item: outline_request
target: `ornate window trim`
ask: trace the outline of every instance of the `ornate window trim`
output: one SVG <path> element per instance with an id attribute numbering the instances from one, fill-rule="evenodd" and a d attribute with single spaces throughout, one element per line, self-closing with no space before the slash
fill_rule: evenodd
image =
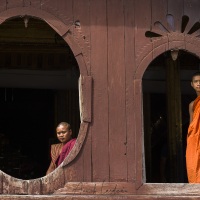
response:
<path id="1" fill-rule="evenodd" d="M 136 61 L 136 65 L 137 69 L 134 75 L 134 102 L 136 130 L 135 129 L 136 141 L 136 161 L 137 159 L 136 168 L 136 181 L 135 188 L 138 195 L 174 195 L 182 196 L 183 195 L 199 195 L 200 184 L 176 183 L 145 183 L 144 177 L 143 148 L 144 143 L 143 132 L 143 123 L 142 100 L 142 78 L 145 71 L 149 65 L 156 57 L 165 52 L 173 49 L 182 50 L 189 52 L 195 55 L 200 58 L 200 51 L 199 47 L 200 43 L 200 39 L 195 30 L 194 32 L 190 31 L 195 29 L 192 27 L 188 33 L 188 34 L 170 31 L 171 32 L 163 32 L 158 36 L 154 37 L 150 37 L 149 43 L 145 44 L 137 56 Z M 140 115 L 137 114 L 140 113 Z"/>
<path id="2" fill-rule="evenodd" d="M 82 109 L 81 116 L 82 114 L 78 138 L 74 147 L 68 156 L 61 165 L 55 170 L 51 173 L 46 176 L 40 178 L 29 180 L 23 180 L 15 178 L 0 171 L 0 194 L 16 194 L 31 195 L 35 194 L 37 195 L 41 194 L 45 195 L 54 193 L 58 189 L 63 187 L 66 182 L 64 174 L 65 173 L 64 168 L 67 164 L 73 161 L 78 154 L 81 149 L 86 136 L 89 124 L 91 121 L 91 109 L 92 87 L 92 77 L 88 73 L 86 64 L 85 60 L 85 56 L 77 43 L 71 34 L 70 28 L 76 25 L 76 23 L 69 25 L 64 24 L 61 20 L 43 10 L 34 8 L 26 7 L 20 7 L 18 8 L 8 9 L 8 10 L 1 12 L 0 24 L 9 19 L 15 17 L 22 17 L 26 16 L 31 17 L 35 17 L 43 20 L 59 34 L 67 42 L 71 49 L 77 61 L 80 71 L 80 83 L 81 87 L 80 94 L 81 98 L 80 102 Z"/>

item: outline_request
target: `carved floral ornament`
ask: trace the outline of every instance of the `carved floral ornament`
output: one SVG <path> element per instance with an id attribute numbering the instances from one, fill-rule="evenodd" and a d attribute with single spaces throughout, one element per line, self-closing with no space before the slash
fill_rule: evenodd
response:
<path id="1" fill-rule="evenodd" d="M 170 14 L 166 14 L 166 21 L 155 21 L 152 25 L 151 29 L 146 31 L 144 34 L 145 38 L 149 38 L 149 41 L 136 52 L 136 63 L 137 69 L 135 75 L 135 79 L 141 79 L 142 76 L 147 67 L 147 63 L 149 63 L 158 56 L 163 53 L 167 51 L 177 51 L 181 49 L 189 52 L 196 55 L 198 57 L 200 57 L 200 51 L 199 47 L 200 43 L 200 22 L 198 21 L 191 23 L 187 14 L 182 16 L 180 25 L 176 26 L 174 16 Z"/>
<path id="2" fill-rule="evenodd" d="M 198 21 L 194 23 L 192 27 L 191 27 L 189 31 L 188 32 L 186 28 L 187 26 L 189 21 L 189 17 L 185 15 L 183 17 L 182 15 L 181 27 L 180 25 L 181 30 L 176 30 L 175 26 L 174 17 L 173 15 L 169 14 L 167 14 L 166 17 L 167 25 L 165 26 L 162 22 L 158 21 L 157 20 L 154 24 L 154 27 L 159 31 L 153 32 L 155 31 L 146 31 L 145 36 L 149 38 L 155 38 L 164 36 L 170 33 L 176 32 L 177 31 L 181 33 L 192 35 L 198 37 L 200 37 L 200 33 L 198 31 L 200 28 L 200 22 Z"/>
<path id="3" fill-rule="evenodd" d="M 156 40 L 163 40 L 167 40 L 168 46 L 168 50 L 171 50 L 171 55 L 173 60 L 177 60 L 178 50 L 181 49 L 187 49 L 185 45 L 185 43 L 189 41 L 189 39 L 191 44 L 191 36 L 193 41 L 193 44 L 195 40 L 199 40 L 200 34 L 200 23 L 199 21 L 195 22 L 190 28 L 189 19 L 188 15 L 183 15 L 181 19 L 181 23 L 180 26 L 176 26 L 175 25 L 174 15 L 168 14 L 166 16 L 166 22 L 165 24 L 159 21 L 154 22 L 153 30 L 144 32 L 147 38 L 151 38 L 151 40 L 156 45 L 152 47 L 157 47 Z M 180 29 L 176 30 L 178 28 L 176 27 L 180 27 Z M 173 42 L 180 42 L 178 43 L 174 43 L 173 45 Z"/>
<path id="4" fill-rule="evenodd" d="M 141 83 L 143 75 L 145 71 L 149 65 L 156 57 L 165 52 L 170 50 L 179 49 L 189 52 L 195 55 L 200 58 L 200 22 L 195 20 L 192 24 L 190 20 L 189 22 L 189 17 L 185 15 L 181 17 L 180 25 L 177 26 L 175 23 L 174 16 L 170 14 L 166 14 L 166 22 L 157 21 L 152 24 L 152 29 L 146 31 L 144 37 L 149 38 L 149 42 L 146 42 L 144 46 L 141 47 L 137 53 L 136 58 L 136 72 L 134 76 L 135 82 L 135 88 L 138 88 L 138 91 L 141 91 Z M 136 187 L 138 188 L 143 185 L 147 186 L 143 183 L 143 174 L 142 170 L 140 170 L 136 179 Z M 143 133 L 142 125 L 143 115 L 137 116 L 138 124 L 142 124 L 136 127 L 136 133 Z M 135 99 L 139 99 L 138 101 L 142 102 L 142 93 L 137 93 L 137 90 L 134 94 Z M 143 164 L 142 162 L 138 162 L 136 167 L 137 169 L 142 169 Z M 137 156 L 140 158 L 142 157 L 142 151 L 140 151 Z M 136 144 L 141 139 L 139 135 L 136 139 Z M 142 107 L 140 104 L 140 113 L 142 113 Z M 170 190 L 175 190 L 170 185 Z M 150 190 L 154 187 L 150 186 L 149 189 Z M 142 145 L 141 143 L 138 145 Z M 165 191 L 162 192 L 165 193 Z"/>

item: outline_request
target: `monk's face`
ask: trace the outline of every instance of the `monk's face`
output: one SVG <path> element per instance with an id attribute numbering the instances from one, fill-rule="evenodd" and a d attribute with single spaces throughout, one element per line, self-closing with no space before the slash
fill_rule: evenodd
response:
<path id="1" fill-rule="evenodd" d="M 61 125 L 56 128 L 57 137 L 59 141 L 65 144 L 66 143 L 71 139 L 72 131 L 71 129 L 69 130 L 68 126 Z"/>
<path id="2" fill-rule="evenodd" d="M 200 75 L 196 75 L 198 76 L 194 76 L 192 80 L 191 85 L 197 93 L 200 93 Z"/>

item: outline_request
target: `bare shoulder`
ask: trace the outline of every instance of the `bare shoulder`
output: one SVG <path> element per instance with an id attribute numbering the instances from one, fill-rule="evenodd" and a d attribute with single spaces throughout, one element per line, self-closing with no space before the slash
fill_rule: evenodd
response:
<path id="1" fill-rule="evenodd" d="M 193 101 L 191 102 L 190 102 L 189 106 L 189 110 L 192 109 L 193 109 L 194 101 Z"/>
<path id="2" fill-rule="evenodd" d="M 194 101 L 192 101 L 189 105 L 189 110 L 190 122 L 192 122 L 193 114 L 193 109 Z"/>

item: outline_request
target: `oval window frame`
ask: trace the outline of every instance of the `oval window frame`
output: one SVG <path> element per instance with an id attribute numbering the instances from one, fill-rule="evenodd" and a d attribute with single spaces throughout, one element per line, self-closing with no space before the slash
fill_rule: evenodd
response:
<path id="1" fill-rule="evenodd" d="M 17 7 L 19 8 L 14 8 L 1 12 L 0 25 L 7 20 L 12 19 L 10 18 L 24 17 L 26 16 L 36 18 L 45 22 L 57 33 L 61 36 L 70 47 L 77 62 L 79 67 L 80 72 L 79 85 L 79 101 L 81 109 L 81 122 L 78 136 L 74 147 L 70 153 L 60 166 L 55 170 L 51 173 L 43 177 L 35 179 L 27 180 L 18 179 L 11 176 L 7 174 L 0 170 L 0 194 L 15 194 L 42 195 L 51 194 L 58 189 L 63 187 L 67 180 L 65 180 L 65 172 L 64 167 L 74 160 L 80 151 L 84 142 L 91 119 L 91 109 L 92 87 L 92 77 L 88 73 L 88 72 L 84 56 L 81 49 L 71 34 L 70 28 L 73 27 L 63 23 L 62 21 L 55 16 L 43 10 L 35 8 L 27 7 Z M 76 31 L 76 29 L 73 30 Z"/>

